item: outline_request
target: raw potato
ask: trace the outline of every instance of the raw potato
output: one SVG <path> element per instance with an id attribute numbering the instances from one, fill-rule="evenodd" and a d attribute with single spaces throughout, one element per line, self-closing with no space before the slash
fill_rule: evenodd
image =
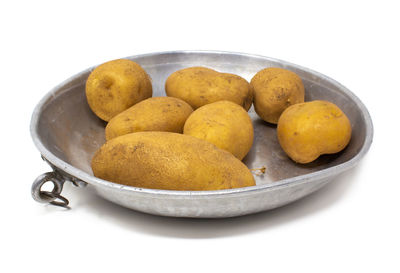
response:
<path id="1" fill-rule="evenodd" d="M 152 87 L 150 78 L 140 65 L 132 61 L 125 59 L 119 59 L 117 60 L 109 61 L 95 68 L 90 74 L 86 83 L 86 95 L 88 103 L 93 112 L 100 118 L 106 121 L 108 121 L 116 115 L 127 109 L 138 102 L 152 96 Z"/>
<path id="2" fill-rule="evenodd" d="M 279 118 L 282 112 L 288 107 L 294 104 L 304 102 L 305 90 L 301 78 L 295 73 L 285 69 L 279 68 L 267 68 L 260 71 L 252 78 L 251 83 L 254 90 L 254 105 L 256 113 L 265 121 L 270 123 L 277 124 Z"/>
<path id="3" fill-rule="evenodd" d="M 179 70 L 171 74 L 168 78 L 165 85 L 165 89 L 168 96 L 180 98 L 190 104 L 195 109 L 207 104 L 222 100 L 228 100 L 242 106 L 247 112 L 252 105 L 253 97 L 253 91 L 249 83 L 244 79 L 237 75 L 225 73 L 221 73 L 209 68 L 201 67 L 191 67 L 189 68 Z"/>
<path id="4" fill-rule="evenodd" d="M 180 99 L 169 97 L 154 97 L 142 101 L 138 103 L 112 118 L 106 127 L 106 139 L 108 140 L 126 134 L 143 131 L 165 131 L 170 132 L 183 133 L 183 127 L 186 120 L 193 111 L 190 105 Z"/>
<path id="5" fill-rule="evenodd" d="M 281 146 L 288 156 L 296 162 L 301 163 L 308 163 L 313 161 L 323 154 L 331 154 L 336 153 L 344 149 L 350 141 L 351 135 L 351 125 L 349 120 L 345 114 L 334 104 L 327 101 L 312 101 L 291 106 L 283 112 L 279 120 L 277 128 L 278 139 Z"/>
<path id="6" fill-rule="evenodd" d="M 156 189 L 175 190 L 217 190 L 243 187 L 256 185 L 254 179 L 248 168 L 239 160 L 229 153 L 208 142 L 190 136 L 167 132 L 138 132 L 117 137 L 105 143 L 96 153 L 92 161 L 92 168 L 95 176 L 102 179 L 131 186 Z"/>
<path id="7" fill-rule="evenodd" d="M 253 143 L 254 133 L 251 119 L 247 112 L 240 106 L 229 101 L 218 101 L 201 107 L 194 111 L 187 120 L 184 127 L 184 134 L 193 136 L 207 141 L 212 143 L 218 147 L 231 153 L 241 161 L 249 151 Z"/>

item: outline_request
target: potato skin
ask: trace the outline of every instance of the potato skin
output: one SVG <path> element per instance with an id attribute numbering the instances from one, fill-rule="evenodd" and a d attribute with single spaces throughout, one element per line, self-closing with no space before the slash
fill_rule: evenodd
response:
<path id="1" fill-rule="evenodd" d="M 92 169 L 95 176 L 105 180 L 136 187 L 171 190 L 217 190 L 243 187 L 256 185 L 254 179 L 248 168 L 239 160 L 229 153 L 208 142 L 190 136 L 167 132 L 139 132 L 125 135 L 115 138 L 105 143 L 95 154 L 92 160 Z"/>
<path id="2" fill-rule="evenodd" d="M 183 127 L 186 120 L 193 111 L 190 105 L 180 99 L 169 97 L 154 97 L 142 101 L 136 104 L 112 118 L 106 127 L 105 131 L 106 139 L 108 140 L 126 134 L 143 131 L 161 131 L 183 133 Z"/>
<path id="3" fill-rule="evenodd" d="M 199 108 L 192 113 L 187 120 L 184 126 L 184 134 L 193 136 L 197 138 L 205 140 L 215 145 L 219 148 L 223 149 L 231 153 L 241 161 L 249 151 L 253 144 L 254 132 L 251 119 L 247 112 L 240 106 L 229 101 L 219 101 L 205 105 Z"/>
<path id="4" fill-rule="evenodd" d="M 171 74 L 166 81 L 165 87 L 166 93 L 168 96 L 180 98 L 188 103 L 195 109 L 207 104 L 222 100 L 228 100 L 240 105 L 247 111 L 250 109 L 253 101 L 253 90 L 249 83 L 241 77 L 233 74 L 225 73 L 221 73 L 212 69 L 201 67 L 191 67 L 189 68 L 181 69 Z"/>
<path id="5" fill-rule="evenodd" d="M 106 121 L 108 121 L 115 116 L 138 102 L 152 96 L 152 86 L 150 78 L 143 68 L 138 64 L 132 61 L 125 59 L 119 59 L 104 63 L 94 69 L 90 74 L 86 83 L 86 95 L 88 103 L 93 112 L 100 118 Z"/>
<path id="6" fill-rule="evenodd" d="M 277 130 L 278 139 L 281 146 L 288 156 L 297 163 L 308 163 L 313 161 L 323 154 L 331 154 L 336 153 L 344 149 L 350 141 L 352 128 L 349 120 L 345 114 L 334 104 L 327 101 L 317 100 L 298 104 L 291 106 L 284 111 L 281 116 L 278 123 Z"/>
<path id="7" fill-rule="evenodd" d="M 260 71 L 252 78 L 251 85 L 254 90 L 254 105 L 256 113 L 265 121 L 276 125 L 282 112 L 288 107 L 294 104 L 304 102 L 305 90 L 301 78 L 295 73 L 285 69 L 273 67 L 271 68 L 267 68 Z"/>

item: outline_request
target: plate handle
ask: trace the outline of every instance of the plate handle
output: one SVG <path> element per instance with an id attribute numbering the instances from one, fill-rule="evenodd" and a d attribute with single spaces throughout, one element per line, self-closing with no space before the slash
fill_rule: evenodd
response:
<path id="1" fill-rule="evenodd" d="M 49 204 L 65 208 L 70 209 L 68 199 L 67 199 L 61 195 L 64 183 L 69 180 L 74 186 L 81 187 L 86 187 L 87 183 L 76 178 L 63 173 L 42 156 L 42 159 L 48 163 L 53 169 L 53 171 L 42 174 L 35 179 L 32 185 L 31 190 L 32 198 L 37 202 Z M 53 189 L 50 191 L 46 191 L 41 188 L 46 182 L 53 182 Z"/>
<path id="2" fill-rule="evenodd" d="M 41 175 L 36 178 L 32 185 L 31 192 L 33 199 L 38 202 L 43 203 L 48 203 L 57 206 L 68 208 L 69 201 L 64 197 L 61 194 L 65 180 L 61 179 L 61 178 L 57 173 L 53 171 L 54 172 L 48 172 Z M 46 183 L 52 181 L 54 188 L 50 191 L 46 191 L 42 190 L 42 186 Z"/>

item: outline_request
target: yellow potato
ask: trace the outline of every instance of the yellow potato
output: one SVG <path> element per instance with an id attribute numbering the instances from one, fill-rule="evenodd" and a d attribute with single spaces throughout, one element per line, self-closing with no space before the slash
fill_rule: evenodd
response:
<path id="1" fill-rule="evenodd" d="M 193 111 L 190 105 L 180 99 L 169 97 L 154 97 L 142 101 L 138 103 L 112 118 L 107 125 L 105 131 L 107 140 L 126 134 L 143 131 L 163 131 L 181 133 L 186 120 Z"/>
<path id="2" fill-rule="evenodd" d="M 319 100 L 298 104 L 291 106 L 284 111 L 281 116 L 278 123 L 277 130 L 278 139 L 281 146 L 288 156 L 297 163 L 308 163 L 313 161 L 323 154 L 331 154 L 336 153 L 344 149 L 350 141 L 352 128 L 349 120 L 345 114 L 334 104 L 327 101 L 323 101 Z"/>
<path id="3" fill-rule="evenodd" d="M 201 67 L 191 67 L 176 71 L 169 76 L 164 87 L 168 96 L 180 98 L 190 104 L 195 109 L 207 104 L 222 100 L 228 100 L 240 105 L 248 111 L 252 104 L 253 96 L 253 91 L 249 83 L 244 79 L 237 75 L 226 73 L 221 73 L 209 68 Z"/>
<path id="4" fill-rule="evenodd" d="M 282 112 L 288 107 L 294 104 L 304 102 L 305 90 L 301 78 L 295 73 L 285 69 L 272 67 L 274 68 L 267 68 L 260 71 L 252 78 L 251 83 L 254 90 L 254 105 L 256 113 L 265 121 L 270 123 L 277 124 L 279 118 Z"/>
<path id="5" fill-rule="evenodd" d="M 93 112 L 100 118 L 106 121 L 108 121 L 116 115 L 127 109 L 138 102 L 152 96 L 152 87 L 150 78 L 140 65 L 132 61 L 125 59 L 119 59 L 117 60 L 109 61 L 95 68 L 88 77 L 86 84 L 86 95 L 88 103 Z"/>
<path id="6" fill-rule="evenodd" d="M 247 112 L 240 106 L 229 101 L 218 101 L 201 107 L 194 111 L 187 120 L 184 126 L 184 134 L 193 136 L 207 141 L 215 145 L 220 148 L 230 152 L 236 157 L 241 160 L 249 151 L 253 143 L 254 133 L 251 119 Z"/>
<path id="7" fill-rule="evenodd" d="M 92 160 L 92 169 L 95 176 L 105 180 L 131 186 L 156 189 L 175 190 L 217 190 L 243 187 L 255 185 L 255 180 L 247 167 L 230 153 L 218 148 L 212 144 L 194 137 L 170 132 L 139 132 L 125 135 L 115 138 L 107 142 L 97 151 Z"/>

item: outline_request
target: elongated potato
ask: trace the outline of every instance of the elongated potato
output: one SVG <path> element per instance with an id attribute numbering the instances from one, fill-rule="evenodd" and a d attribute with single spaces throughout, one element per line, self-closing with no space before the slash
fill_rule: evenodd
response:
<path id="1" fill-rule="evenodd" d="M 187 120 L 184 126 L 184 134 L 193 136 L 207 141 L 215 145 L 220 148 L 230 152 L 236 157 L 241 160 L 249 151 L 253 143 L 254 133 L 251 119 L 247 112 L 240 106 L 229 101 L 220 101 L 205 105 L 199 108 L 192 113 Z"/>
<path id="2" fill-rule="evenodd" d="M 169 97 L 154 97 L 142 101 L 138 103 L 111 119 L 109 123 L 107 124 L 105 132 L 107 140 L 126 134 L 143 131 L 161 131 L 181 133 L 186 120 L 193 111 L 190 105 L 180 99 Z"/>
<path id="3" fill-rule="evenodd" d="M 195 109 L 207 104 L 223 100 L 231 101 L 242 106 L 247 112 L 252 105 L 253 97 L 253 90 L 250 84 L 243 78 L 237 75 L 226 73 L 221 73 L 212 69 L 201 67 L 191 67 L 176 71 L 169 76 L 165 85 L 166 95 L 179 98 L 185 101 Z"/>
<path id="4" fill-rule="evenodd" d="M 86 83 L 86 95 L 88 103 L 92 111 L 101 119 L 108 121 L 115 116 L 138 102 L 143 100 L 152 96 L 152 86 L 150 78 L 146 72 L 139 64 L 127 59 L 119 59 L 104 63 L 95 68 L 90 74 Z"/>
<path id="5" fill-rule="evenodd" d="M 125 135 L 115 138 L 107 142 L 97 151 L 92 160 L 92 169 L 95 176 L 102 179 L 131 186 L 156 189 L 177 190 L 215 190 L 236 188 L 256 185 L 254 179 L 248 168 L 239 160 L 229 153 L 206 141 L 190 136 L 167 132 L 139 132 Z"/>

